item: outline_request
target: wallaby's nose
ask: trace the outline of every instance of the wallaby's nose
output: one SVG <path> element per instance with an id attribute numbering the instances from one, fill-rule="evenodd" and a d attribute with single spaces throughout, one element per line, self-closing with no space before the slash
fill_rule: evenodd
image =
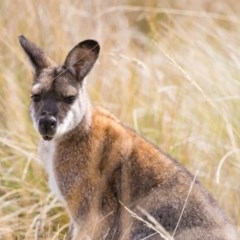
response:
<path id="1" fill-rule="evenodd" d="M 39 124 L 38 128 L 40 133 L 44 139 L 45 140 L 51 140 L 56 132 L 56 128 L 57 124 L 56 118 L 52 116 L 42 116 L 44 117 L 40 117 Z"/>

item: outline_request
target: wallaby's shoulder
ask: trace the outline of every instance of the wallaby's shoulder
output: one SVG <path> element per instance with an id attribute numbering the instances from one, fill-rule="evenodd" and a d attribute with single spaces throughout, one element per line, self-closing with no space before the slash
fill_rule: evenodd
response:
<path id="1" fill-rule="evenodd" d="M 98 130 L 100 134 L 104 134 L 115 133 L 118 137 L 122 136 L 125 141 L 131 142 L 131 159 L 135 159 L 141 161 L 145 161 L 152 165 L 155 161 L 159 163 L 159 160 L 166 162 L 170 164 L 181 166 L 177 162 L 167 155 L 157 147 L 153 144 L 140 135 L 134 130 L 128 126 L 125 125 L 109 111 L 101 107 L 96 107 L 93 109 L 92 122 L 92 127 L 95 134 Z M 114 138 L 113 135 L 107 137 Z"/>
<path id="2" fill-rule="evenodd" d="M 152 155 L 153 154 L 157 155 L 162 154 L 167 158 L 160 149 L 155 146 L 143 137 L 138 134 L 135 130 L 128 126 L 124 124 L 113 114 L 109 111 L 102 107 L 97 106 L 93 109 L 92 114 L 92 121 L 91 125 L 94 132 L 99 131 L 103 134 L 105 133 L 114 132 L 119 136 L 124 135 L 125 141 L 127 141 L 127 139 L 131 139 L 131 141 L 132 145 L 131 145 L 133 152 L 134 152 L 138 147 L 139 151 L 142 146 L 142 153 L 144 149 L 148 151 L 146 152 L 152 151 Z"/>
<path id="3" fill-rule="evenodd" d="M 97 106 L 95 107 L 94 107 L 92 111 L 93 111 L 93 117 L 94 119 L 92 120 L 104 120 L 108 121 L 106 120 L 117 122 L 115 123 L 120 123 L 120 120 L 114 115 L 109 111 L 106 109 L 102 107 L 98 106 Z"/>
<path id="4" fill-rule="evenodd" d="M 132 131 L 127 127 L 123 125 L 121 121 L 110 112 L 104 108 L 98 106 L 92 109 L 92 120 L 90 129 L 91 129 L 92 134 L 96 137 L 102 138 L 103 142 L 105 138 L 105 144 L 108 142 L 114 143 L 115 142 L 123 143 L 125 142 L 127 144 L 123 144 L 123 148 L 125 146 L 128 148 L 132 147 L 133 140 L 131 136 L 132 135 Z M 118 147 L 120 146 L 122 145 L 118 145 Z"/>

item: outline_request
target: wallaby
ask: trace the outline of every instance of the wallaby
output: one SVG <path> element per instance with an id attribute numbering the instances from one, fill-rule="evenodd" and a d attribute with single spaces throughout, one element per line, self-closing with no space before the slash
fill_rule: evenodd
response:
<path id="1" fill-rule="evenodd" d="M 98 57 L 100 49 L 99 43 L 94 40 L 86 40 L 79 43 L 69 52 L 63 65 L 58 65 L 47 56 L 42 49 L 21 35 L 18 40 L 29 58 L 34 70 L 34 75 L 31 96 L 30 114 L 36 129 L 40 134 L 42 138 L 39 149 L 40 158 L 48 174 L 50 188 L 65 205 L 71 220 L 71 224 L 69 236 L 71 240 L 91 239 L 96 240 L 104 239 L 109 240 L 171 239 L 182 240 L 235 240 L 240 239 L 236 229 L 229 221 L 223 212 L 206 190 L 199 183 L 183 166 L 123 124 L 109 112 L 101 108 L 92 106 L 85 88 L 84 78 L 90 71 Z"/>

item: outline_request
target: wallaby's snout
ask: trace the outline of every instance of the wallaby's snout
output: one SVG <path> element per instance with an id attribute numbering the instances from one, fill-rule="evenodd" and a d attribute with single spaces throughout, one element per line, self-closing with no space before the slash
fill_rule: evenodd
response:
<path id="1" fill-rule="evenodd" d="M 57 125 L 57 121 L 55 117 L 53 116 L 42 116 L 41 118 L 40 116 L 38 128 L 39 132 L 42 136 L 44 140 L 51 140 L 55 134 L 56 133 Z"/>
<path id="2" fill-rule="evenodd" d="M 58 117 L 58 111 L 56 103 L 57 102 L 52 99 L 45 99 L 43 96 L 41 100 L 38 100 L 42 102 L 39 107 L 38 114 L 35 114 L 35 120 L 37 124 L 37 128 L 43 139 L 48 141 L 52 139 L 55 135 L 56 134 L 59 120 Z M 37 96 L 33 97 L 33 101 L 35 102 L 36 105 L 36 97 Z M 36 115 L 38 115 L 39 114 L 38 120 L 37 118 L 36 120 Z"/>

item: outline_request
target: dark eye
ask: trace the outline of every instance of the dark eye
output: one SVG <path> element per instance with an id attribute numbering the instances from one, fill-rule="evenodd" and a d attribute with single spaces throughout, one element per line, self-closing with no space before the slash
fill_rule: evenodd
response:
<path id="1" fill-rule="evenodd" d="M 41 100 L 41 96 L 39 94 L 35 94 L 31 96 L 31 97 L 34 103 L 35 102 L 39 102 Z"/>
<path id="2" fill-rule="evenodd" d="M 76 97 L 74 96 L 66 96 L 68 97 L 64 97 L 64 102 L 68 104 L 71 104 L 75 101 Z"/>

